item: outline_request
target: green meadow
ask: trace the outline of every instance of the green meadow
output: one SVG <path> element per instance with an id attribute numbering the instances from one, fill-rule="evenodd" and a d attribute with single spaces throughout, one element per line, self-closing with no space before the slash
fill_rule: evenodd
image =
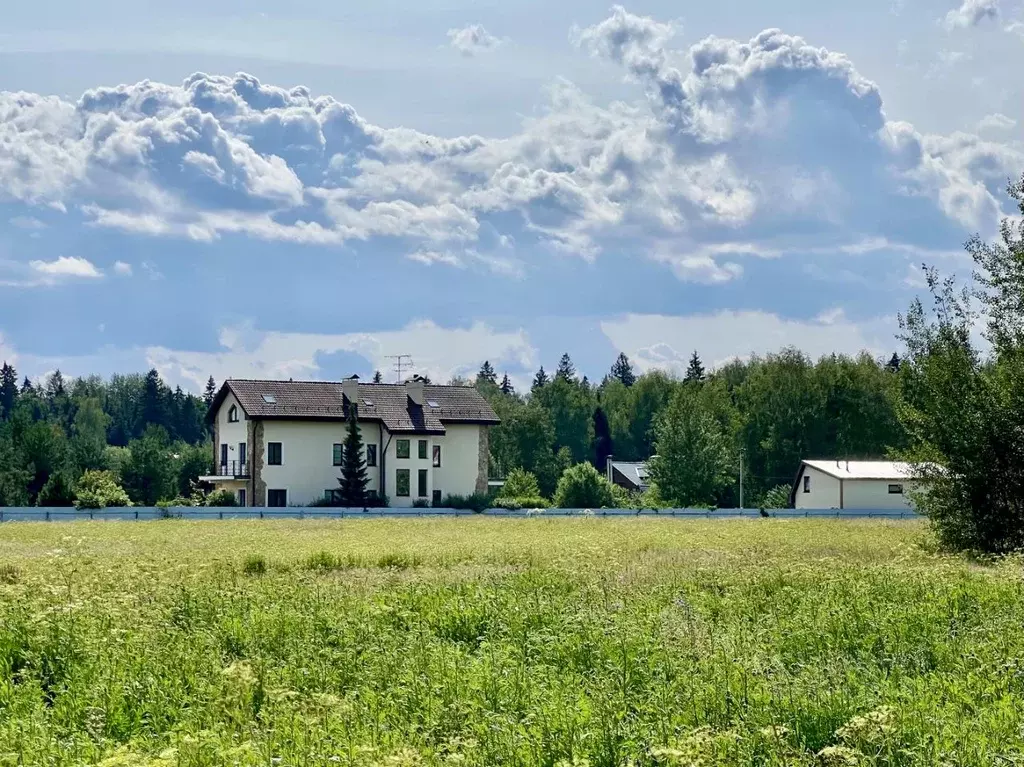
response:
<path id="1" fill-rule="evenodd" d="M 936 553 L 926 526 L 917 522 L 798 520 L 426 519 L 413 520 L 6 523 L 0 526 L 0 764 L 137 766 L 492 765 L 992 765 L 1024 763 L 1024 596 L 1018 559 L 988 564 Z"/>

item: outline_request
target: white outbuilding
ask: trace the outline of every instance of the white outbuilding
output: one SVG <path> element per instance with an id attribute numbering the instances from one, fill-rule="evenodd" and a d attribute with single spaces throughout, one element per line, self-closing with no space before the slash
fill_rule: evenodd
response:
<path id="1" fill-rule="evenodd" d="M 914 486 L 914 468 L 910 463 L 882 461 L 803 460 L 799 469 L 790 495 L 791 507 L 799 509 L 908 509 L 912 506 L 906 493 Z"/>

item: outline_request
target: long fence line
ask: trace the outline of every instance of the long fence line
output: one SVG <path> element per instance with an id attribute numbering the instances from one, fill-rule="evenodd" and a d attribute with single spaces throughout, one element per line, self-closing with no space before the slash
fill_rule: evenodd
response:
<path id="1" fill-rule="evenodd" d="M 908 509 L 792 509 L 766 510 L 763 515 L 758 509 L 672 509 L 650 510 L 622 509 L 559 509 L 527 510 L 489 509 L 482 512 L 457 509 L 429 508 L 400 508 L 370 509 L 298 507 L 283 508 L 143 507 L 80 510 L 64 507 L 0 507 L 0 522 L 100 520 L 123 521 L 140 521 L 166 519 L 222 520 L 233 519 L 345 519 L 485 516 L 503 518 L 552 517 L 629 517 L 690 519 L 759 518 L 765 515 L 772 518 L 873 518 L 898 520 L 920 518 L 920 514 Z"/>

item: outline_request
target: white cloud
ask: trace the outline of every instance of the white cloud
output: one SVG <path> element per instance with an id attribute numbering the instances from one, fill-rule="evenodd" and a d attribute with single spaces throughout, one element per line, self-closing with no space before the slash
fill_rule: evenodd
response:
<path id="1" fill-rule="evenodd" d="M 62 256 L 53 261 L 33 260 L 29 262 L 30 269 L 45 280 L 74 279 L 82 278 L 87 279 L 96 279 L 102 277 L 102 272 L 97 269 L 95 265 L 86 259 L 79 257 L 68 257 Z"/>
<path id="2" fill-rule="evenodd" d="M 979 120 L 976 127 L 979 132 L 999 132 L 1008 131 L 1012 129 L 1017 125 L 1017 121 L 1001 113 L 994 113 L 986 116 Z"/>
<path id="3" fill-rule="evenodd" d="M 896 323 L 893 318 L 877 318 L 861 322 L 849 320 L 841 308 L 836 308 L 810 320 L 787 319 L 764 311 L 722 311 L 717 313 L 681 316 L 641 314 L 629 314 L 601 322 L 602 331 L 617 350 L 626 353 L 641 370 L 660 368 L 683 373 L 693 350 L 698 351 L 706 365 L 717 367 L 733 359 L 745 359 L 755 354 L 762 355 L 792 345 L 815 358 L 835 352 L 853 354 L 865 351 L 877 356 L 892 352 L 895 342 Z"/>
<path id="4" fill-rule="evenodd" d="M 15 365 L 18 360 L 18 356 L 15 350 L 5 339 L 4 334 L 0 331 L 0 363 L 5 362 L 11 365 Z"/>
<path id="5" fill-rule="evenodd" d="M 948 12 L 943 20 L 947 29 L 965 28 L 976 26 L 986 19 L 997 20 L 999 16 L 998 0 L 963 0 L 959 7 Z"/>
<path id="6" fill-rule="evenodd" d="M 115 273 L 121 276 L 131 276 L 133 272 L 131 264 L 120 261 L 116 261 L 113 268 Z"/>
<path id="7" fill-rule="evenodd" d="M 1005 31 L 1011 34 L 1014 34 L 1021 38 L 1024 42 L 1024 22 L 1018 21 L 1013 21 L 1005 27 Z"/>
<path id="8" fill-rule="evenodd" d="M 477 54 L 491 51 L 499 47 L 503 41 L 491 34 L 480 24 L 470 24 L 464 27 L 450 29 L 447 34 L 450 46 L 464 56 L 471 57 Z"/>
<path id="9" fill-rule="evenodd" d="M 10 219 L 9 222 L 12 226 L 23 229 L 36 231 L 41 230 L 46 228 L 46 224 L 37 218 L 28 216 L 17 216 Z"/>
<path id="10" fill-rule="evenodd" d="M 386 371 L 393 367 L 388 355 L 412 353 L 414 371 L 444 383 L 455 375 L 467 376 L 475 373 L 484 359 L 489 359 L 496 367 L 529 370 L 536 366 L 536 352 L 524 330 L 497 331 L 480 322 L 461 328 L 446 328 L 428 320 L 413 322 L 399 330 L 341 334 L 313 334 L 259 331 L 248 324 L 222 328 L 219 337 L 221 351 L 201 352 L 154 347 L 146 349 L 147 363 L 155 367 L 172 383 L 187 383 L 192 388 L 202 387 L 211 373 L 218 380 L 235 377 L 315 379 L 319 373 L 317 356 L 343 351 L 356 353 L 367 359 L 375 369 Z"/>
<path id="11" fill-rule="evenodd" d="M 281 89 L 244 74 L 231 77 L 195 74 L 178 86 L 148 82 L 89 90 L 75 103 L 31 94 L 0 93 L 0 200 L 76 209 L 93 225 L 157 237 L 179 237 L 208 242 L 233 233 L 269 241 L 325 246 L 386 243 L 387 251 L 451 265 L 477 263 L 503 274 L 522 274 L 528 261 L 559 252 L 596 260 L 606 252 L 628 252 L 663 263 L 682 279 L 714 283 L 741 277 L 740 253 L 716 249 L 721 242 L 745 242 L 755 251 L 782 255 L 795 249 L 862 240 L 867 232 L 910 247 L 915 243 L 904 222 L 912 219 L 920 232 L 962 240 L 966 229 L 991 232 L 1006 209 L 1005 180 L 1024 166 L 1021 148 L 964 134 L 934 136 L 886 118 L 879 90 L 844 56 L 771 28 L 746 41 L 709 37 L 682 51 L 670 47 L 676 26 L 616 8 L 607 19 L 572 34 L 580 49 L 619 64 L 647 95 L 640 103 L 597 104 L 573 84 L 559 80 L 549 90 L 546 103 L 513 134 L 500 139 L 477 136 L 441 137 L 368 123 L 351 106 L 301 86 Z M 515 259 L 501 242 L 516 242 Z"/>

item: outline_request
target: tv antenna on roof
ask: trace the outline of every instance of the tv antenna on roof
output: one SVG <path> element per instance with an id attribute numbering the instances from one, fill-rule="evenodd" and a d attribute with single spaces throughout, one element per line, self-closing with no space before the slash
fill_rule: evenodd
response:
<path id="1" fill-rule="evenodd" d="M 403 378 L 402 379 L 403 368 L 413 369 L 414 365 L 410 354 L 400 354 L 398 355 L 390 355 L 385 358 L 395 360 L 394 369 L 397 375 L 397 382 L 402 384 Z"/>

